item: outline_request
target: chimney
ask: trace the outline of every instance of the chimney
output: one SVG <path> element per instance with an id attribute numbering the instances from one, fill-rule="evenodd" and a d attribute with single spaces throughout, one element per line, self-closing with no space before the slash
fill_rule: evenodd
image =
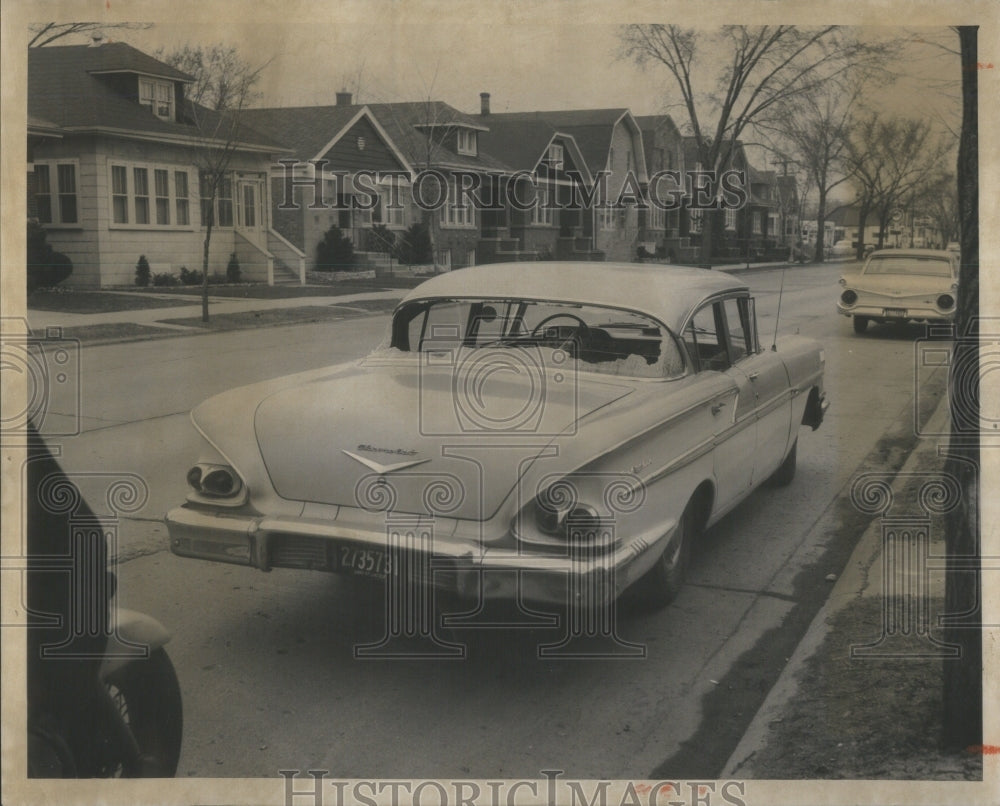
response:
<path id="1" fill-rule="evenodd" d="M 480 92 L 481 105 L 481 109 L 480 114 L 486 116 L 490 114 L 490 93 L 486 92 Z"/>
<path id="2" fill-rule="evenodd" d="M 347 106 L 352 105 L 352 93 L 347 91 L 341 91 L 336 93 L 336 106 Z"/>

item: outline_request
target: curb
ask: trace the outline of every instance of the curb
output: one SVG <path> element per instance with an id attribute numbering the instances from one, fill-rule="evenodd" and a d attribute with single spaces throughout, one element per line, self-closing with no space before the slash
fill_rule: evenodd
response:
<path id="1" fill-rule="evenodd" d="M 866 529 L 833 587 L 826 602 L 814 618 L 779 677 L 751 721 L 742 738 L 719 774 L 720 779 L 754 778 L 753 759 L 757 752 L 768 745 L 772 724 L 782 719 L 785 709 L 799 691 L 799 675 L 805 664 L 815 653 L 830 632 L 829 620 L 837 613 L 862 597 L 882 595 L 879 586 L 881 574 L 871 572 L 882 560 L 882 532 L 880 519 L 875 517 Z M 930 436 L 920 438 L 891 484 L 893 494 L 898 494 L 906 483 L 906 478 L 928 453 L 936 453 L 941 439 Z M 927 424 L 928 434 L 946 434 L 949 415 L 949 398 L 945 393 Z"/>

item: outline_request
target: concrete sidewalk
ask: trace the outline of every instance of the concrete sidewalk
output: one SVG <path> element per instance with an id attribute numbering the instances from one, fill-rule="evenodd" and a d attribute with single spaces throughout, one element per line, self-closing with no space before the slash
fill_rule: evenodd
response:
<path id="1" fill-rule="evenodd" d="M 130 323 L 182 331 L 201 332 L 201 328 L 170 324 L 164 320 L 195 318 L 201 317 L 201 299 L 197 298 L 189 304 L 110 312 L 78 314 L 29 309 L 26 314 L 30 327 L 35 330 L 51 327 L 69 328 L 89 325 Z M 362 292 L 347 295 L 309 296 L 267 300 L 250 298 L 236 299 L 229 297 L 209 297 L 210 315 L 226 314 L 291 308 L 325 306 L 350 309 L 353 302 L 363 301 L 400 299 L 405 293 L 404 288 L 393 290 Z M 100 291 L 99 293 L 126 295 L 133 298 L 138 294 L 162 300 L 173 300 L 178 298 L 162 294 L 125 291 Z"/>
<path id="2" fill-rule="evenodd" d="M 883 576 L 882 518 L 876 516 L 865 531 L 835 584 L 826 603 L 817 614 L 720 774 L 720 778 L 758 778 L 754 765 L 755 755 L 764 749 L 785 722 L 800 692 L 800 678 L 808 660 L 815 655 L 830 632 L 830 623 L 834 616 L 863 599 L 878 599 L 886 595 L 886 584 L 897 591 L 902 587 L 918 592 L 925 584 L 919 568 L 907 567 L 901 578 L 899 568 L 891 569 L 891 579 Z M 921 437 L 891 484 L 891 498 L 899 500 L 903 490 L 921 470 L 928 473 L 928 468 L 940 468 L 943 462 L 938 453 L 939 446 L 945 446 L 949 425 L 949 397 L 945 394 L 922 432 L 931 436 Z M 926 597 L 943 596 L 943 574 L 932 574 L 923 593 Z M 932 531 L 929 549 L 931 555 L 943 556 L 945 552 L 943 534 Z"/>

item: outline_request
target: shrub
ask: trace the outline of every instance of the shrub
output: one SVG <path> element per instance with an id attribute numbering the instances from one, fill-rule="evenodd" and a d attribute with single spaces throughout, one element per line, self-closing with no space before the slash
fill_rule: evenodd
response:
<path id="1" fill-rule="evenodd" d="M 29 293 L 38 288 L 55 286 L 70 276 L 73 269 L 72 262 L 68 256 L 52 249 L 46 240 L 46 232 L 42 226 L 34 222 L 29 222 L 27 227 L 26 262 L 27 289 Z"/>
<path id="2" fill-rule="evenodd" d="M 232 253 L 226 268 L 226 277 L 228 282 L 233 283 L 240 283 L 241 271 L 239 262 L 235 253 Z"/>
<path id="3" fill-rule="evenodd" d="M 372 229 L 367 232 L 366 237 L 365 251 L 380 253 L 393 254 L 395 250 L 395 234 L 383 224 L 377 224 Z"/>
<path id="4" fill-rule="evenodd" d="M 200 285 L 203 280 L 202 272 L 197 270 L 189 270 L 185 267 L 182 267 L 180 271 L 180 282 L 185 285 Z"/>
<path id="5" fill-rule="evenodd" d="M 398 258 L 404 265 L 416 265 L 433 263 L 433 250 L 428 226 L 421 222 L 416 222 L 405 232 L 398 250 Z"/>
<path id="6" fill-rule="evenodd" d="M 316 256 L 316 270 L 324 272 L 340 271 L 352 268 L 354 261 L 354 248 L 351 240 L 342 233 L 339 227 L 334 225 L 325 233 L 322 241 L 317 245 Z"/>
<path id="7" fill-rule="evenodd" d="M 157 287 L 168 286 L 174 286 L 178 285 L 178 279 L 173 274 L 167 273 L 157 273 L 152 275 L 152 285 Z"/>
<path id="8" fill-rule="evenodd" d="M 141 287 L 148 287 L 150 283 L 151 272 L 150 265 L 145 255 L 141 255 L 136 265 L 135 272 L 135 285 Z"/>

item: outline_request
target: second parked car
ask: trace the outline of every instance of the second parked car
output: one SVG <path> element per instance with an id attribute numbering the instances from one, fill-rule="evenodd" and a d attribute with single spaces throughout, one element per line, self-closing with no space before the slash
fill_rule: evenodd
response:
<path id="1" fill-rule="evenodd" d="M 958 259 L 956 253 L 940 250 L 908 249 L 892 249 L 873 252 L 866 260 L 860 272 L 842 276 L 839 283 L 843 288 L 837 304 L 838 312 L 853 319 L 855 333 L 864 333 L 870 322 L 951 322 L 955 314 L 958 284 Z"/>

